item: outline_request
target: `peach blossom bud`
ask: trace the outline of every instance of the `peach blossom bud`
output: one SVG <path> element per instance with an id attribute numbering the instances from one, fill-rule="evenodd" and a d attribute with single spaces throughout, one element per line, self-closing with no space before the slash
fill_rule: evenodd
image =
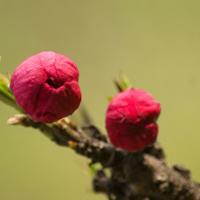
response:
<path id="1" fill-rule="evenodd" d="M 49 51 L 45 51 L 47 52 L 42 52 L 30 57 L 20 64 L 16 69 L 13 74 L 11 78 L 11 82 L 10 87 L 15 97 L 17 102 L 22 108 L 32 119 L 36 121 L 40 121 L 46 123 L 51 123 L 71 114 L 77 109 L 81 101 L 81 92 L 78 84 L 79 74 L 78 69 L 73 61 L 66 56 Z"/>
<path id="2" fill-rule="evenodd" d="M 132 151 L 137 151 L 142 149 L 154 143 L 157 137 L 158 131 L 158 127 L 155 122 L 160 112 L 160 107 L 159 103 L 152 98 L 147 92 L 141 90 L 135 89 L 127 89 L 124 91 L 119 93 L 113 98 L 108 107 L 106 117 L 106 127 L 110 140 L 114 146 L 127 150 Z"/>

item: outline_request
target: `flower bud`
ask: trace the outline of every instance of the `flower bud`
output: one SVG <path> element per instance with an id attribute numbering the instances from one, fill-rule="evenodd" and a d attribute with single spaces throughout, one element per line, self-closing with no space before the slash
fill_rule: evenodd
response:
<path id="1" fill-rule="evenodd" d="M 77 109 L 81 101 L 81 92 L 78 84 L 79 72 L 74 62 L 67 57 L 63 55 L 55 53 L 50 51 L 45 51 L 47 52 L 42 52 L 30 57 L 23 62 L 17 67 L 12 76 L 11 79 L 10 87 L 15 97 L 17 102 L 22 108 L 32 119 L 36 121 L 40 121 L 46 123 L 51 123 L 71 114 Z"/>
<path id="2" fill-rule="evenodd" d="M 122 149 L 130 151 L 138 151 L 154 143 L 157 137 L 158 131 L 158 127 L 155 122 L 160 112 L 160 106 L 158 102 L 153 99 L 151 95 L 144 91 L 136 89 L 127 89 L 124 91 L 119 93 L 113 98 L 108 107 L 106 117 L 106 127 L 111 143 L 116 147 L 122 148 Z"/>

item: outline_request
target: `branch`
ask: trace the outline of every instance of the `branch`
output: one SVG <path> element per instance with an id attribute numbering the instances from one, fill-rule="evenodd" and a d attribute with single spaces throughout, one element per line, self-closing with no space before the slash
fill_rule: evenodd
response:
<path id="1" fill-rule="evenodd" d="M 200 185 L 191 179 L 189 170 L 182 166 L 178 165 L 171 166 L 166 163 L 165 156 L 162 147 L 157 143 L 139 152 L 129 152 L 117 149 L 110 144 L 105 136 L 93 125 L 86 126 L 82 129 L 73 124 L 71 121 L 64 119 L 50 125 L 39 122 L 34 122 L 26 114 L 19 114 L 8 120 L 8 124 L 15 125 L 22 125 L 26 127 L 32 127 L 38 129 L 54 142 L 59 145 L 70 147 L 77 153 L 91 159 L 91 165 L 95 163 L 101 163 L 102 167 L 102 170 L 97 171 L 93 179 L 93 187 L 95 192 L 102 192 L 107 195 L 109 200 L 187 200 L 200 200 Z M 105 167 L 109 169 L 111 174 L 108 178 L 104 172 Z"/>

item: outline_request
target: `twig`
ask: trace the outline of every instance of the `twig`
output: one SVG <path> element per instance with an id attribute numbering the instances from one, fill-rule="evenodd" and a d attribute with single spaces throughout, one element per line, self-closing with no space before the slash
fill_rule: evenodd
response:
<path id="1" fill-rule="evenodd" d="M 16 125 L 22 125 L 26 127 L 31 127 L 36 128 L 46 135 L 59 145 L 71 147 L 76 152 L 91 159 L 91 164 L 98 162 L 102 164 L 102 170 L 96 172 L 96 174 L 93 180 L 93 187 L 96 192 L 102 192 L 107 194 L 109 200 L 200 200 L 200 185 L 191 180 L 190 171 L 182 166 L 178 165 L 171 166 L 166 163 L 165 156 L 162 147 L 157 143 L 139 152 L 129 152 L 114 148 L 108 141 L 103 134 L 92 126 L 85 127 L 91 134 L 86 134 L 82 129 L 75 126 L 68 125 L 62 120 L 49 126 L 40 122 L 35 122 L 33 121 L 25 115 L 16 115 L 8 121 L 9 124 Z M 111 173 L 110 177 L 105 177 L 104 168 L 109 168 Z M 94 134 L 94 128 L 97 133 Z"/>

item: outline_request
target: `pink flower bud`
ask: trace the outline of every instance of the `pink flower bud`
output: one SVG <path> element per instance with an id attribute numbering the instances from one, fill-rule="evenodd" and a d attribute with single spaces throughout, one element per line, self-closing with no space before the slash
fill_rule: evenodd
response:
<path id="1" fill-rule="evenodd" d="M 160 107 L 159 103 L 152 98 L 147 92 L 141 90 L 135 89 L 127 89 L 124 91 L 119 93 L 113 98 L 108 107 L 106 117 L 106 127 L 110 140 L 114 146 L 127 150 L 132 151 L 138 151 L 154 143 L 157 137 L 158 131 L 158 127 L 155 122 L 160 112 Z"/>
<path id="2" fill-rule="evenodd" d="M 80 103 L 81 99 L 81 92 L 78 83 L 79 73 L 77 68 L 73 61 L 67 57 L 63 55 L 48 51 L 39 53 L 27 59 L 18 66 L 14 72 L 11 78 L 11 82 L 10 87 L 15 96 L 17 102 L 22 108 L 32 119 L 36 121 L 40 121 L 46 123 L 51 123 L 71 114 L 77 109 Z"/>

